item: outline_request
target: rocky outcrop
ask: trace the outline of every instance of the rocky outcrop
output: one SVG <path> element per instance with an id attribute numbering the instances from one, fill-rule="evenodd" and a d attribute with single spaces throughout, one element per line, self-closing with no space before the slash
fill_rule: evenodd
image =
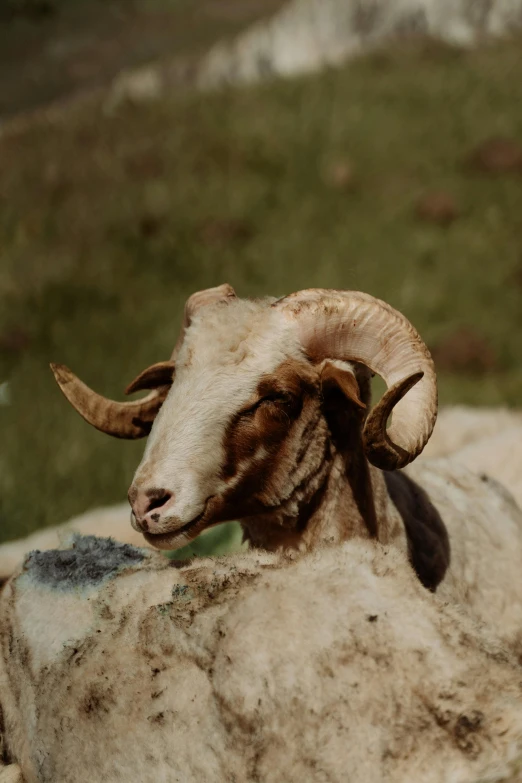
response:
<path id="1" fill-rule="evenodd" d="M 271 76 L 290 76 L 315 71 L 324 66 L 337 65 L 394 38 L 428 37 L 459 46 L 472 46 L 487 38 L 507 34 L 522 26 L 522 0 L 292 0 L 272 18 L 258 23 L 231 43 L 220 43 L 212 48 L 201 64 L 198 77 L 199 87 L 214 87 L 218 85 L 256 82 Z"/>

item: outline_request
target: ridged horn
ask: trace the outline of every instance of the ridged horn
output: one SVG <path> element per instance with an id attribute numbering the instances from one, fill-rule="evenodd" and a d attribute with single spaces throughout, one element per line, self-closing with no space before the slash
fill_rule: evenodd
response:
<path id="1" fill-rule="evenodd" d="M 193 317 L 199 309 L 208 305 L 213 304 L 219 301 L 226 301 L 237 298 L 235 292 L 231 285 L 226 283 L 219 286 L 199 291 L 191 295 L 187 300 L 184 307 L 184 313 L 182 327 L 171 357 L 172 361 L 176 359 L 182 344 L 186 330 L 189 326 Z"/>
<path id="2" fill-rule="evenodd" d="M 272 305 L 295 323 L 300 342 L 309 357 L 317 361 L 328 358 L 360 362 L 382 377 L 388 387 L 386 393 L 367 418 L 363 433 L 367 458 L 372 464 L 384 470 L 394 470 L 405 466 L 419 455 L 432 433 L 437 413 L 437 385 L 433 361 L 426 346 L 415 329 L 405 317 L 385 302 L 360 292 L 308 289 L 280 299 Z M 387 429 L 387 420 L 393 410 L 392 424 Z"/>
<path id="3" fill-rule="evenodd" d="M 85 384 L 65 365 L 51 363 L 51 368 L 55 378 L 63 394 L 80 415 L 90 424 L 100 431 L 119 438 L 128 439 L 138 439 L 149 434 L 154 420 L 169 391 L 170 385 L 161 385 L 144 398 L 136 401 L 122 403 L 107 399 L 93 391 Z"/>

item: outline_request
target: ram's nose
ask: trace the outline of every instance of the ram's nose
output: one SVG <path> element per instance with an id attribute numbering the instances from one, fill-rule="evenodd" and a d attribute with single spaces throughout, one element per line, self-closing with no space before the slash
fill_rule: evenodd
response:
<path id="1" fill-rule="evenodd" d="M 167 489 L 154 487 L 142 488 L 132 485 L 129 491 L 128 496 L 132 511 L 131 521 L 134 528 L 140 532 L 147 532 L 154 533 L 156 528 L 164 514 L 174 503 L 174 495 Z"/>

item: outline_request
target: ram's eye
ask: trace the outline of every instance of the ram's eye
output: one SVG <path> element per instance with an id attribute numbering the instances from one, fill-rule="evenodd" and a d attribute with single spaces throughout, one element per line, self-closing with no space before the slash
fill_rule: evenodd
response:
<path id="1" fill-rule="evenodd" d="M 268 394 L 261 398 L 253 405 L 242 411 L 242 415 L 246 417 L 251 416 L 261 407 L 269 409 L 271 407 L 280 409 L 290 405 L 292 399 L 290 395 L 282 392 L 275 392 Z"/>
<path id="2" fill-rule="evenodd" d="M 285 393 L 278 393 L 274 392 L 265 396 L 258 401 L 258 405 L 265 404 L 270 404 L 287 405 L 292 401 L 289 395 Z"/>

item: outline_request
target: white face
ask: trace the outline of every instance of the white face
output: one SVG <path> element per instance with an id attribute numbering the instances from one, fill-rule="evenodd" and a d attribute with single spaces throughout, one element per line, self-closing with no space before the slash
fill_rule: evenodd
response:
<path id="1" fill-rule="evenodd" d="M 298 416 L 302 401 L 293 381 L 278 369 L 290 362 L 306 365 L 296 338 L 287 321 L 267 301 L 256 302 L 238 300 L 206 307 L 194 317 L 177 358 L 174 382 L 152 428 L 142 461 L 136 472 L 129 496 L 134 509 L 134 524 L 152 543 L 161 548 L 179 547 L 196 536 L 205 526 L 237 516 L 239 512 L 257 507 L 255 502 L 247 503 L 247 479 L 258 473 L 288 433 L 292 411 Z M 243 488 L 239 504 L 234 492 L 241 484 Z"/>

